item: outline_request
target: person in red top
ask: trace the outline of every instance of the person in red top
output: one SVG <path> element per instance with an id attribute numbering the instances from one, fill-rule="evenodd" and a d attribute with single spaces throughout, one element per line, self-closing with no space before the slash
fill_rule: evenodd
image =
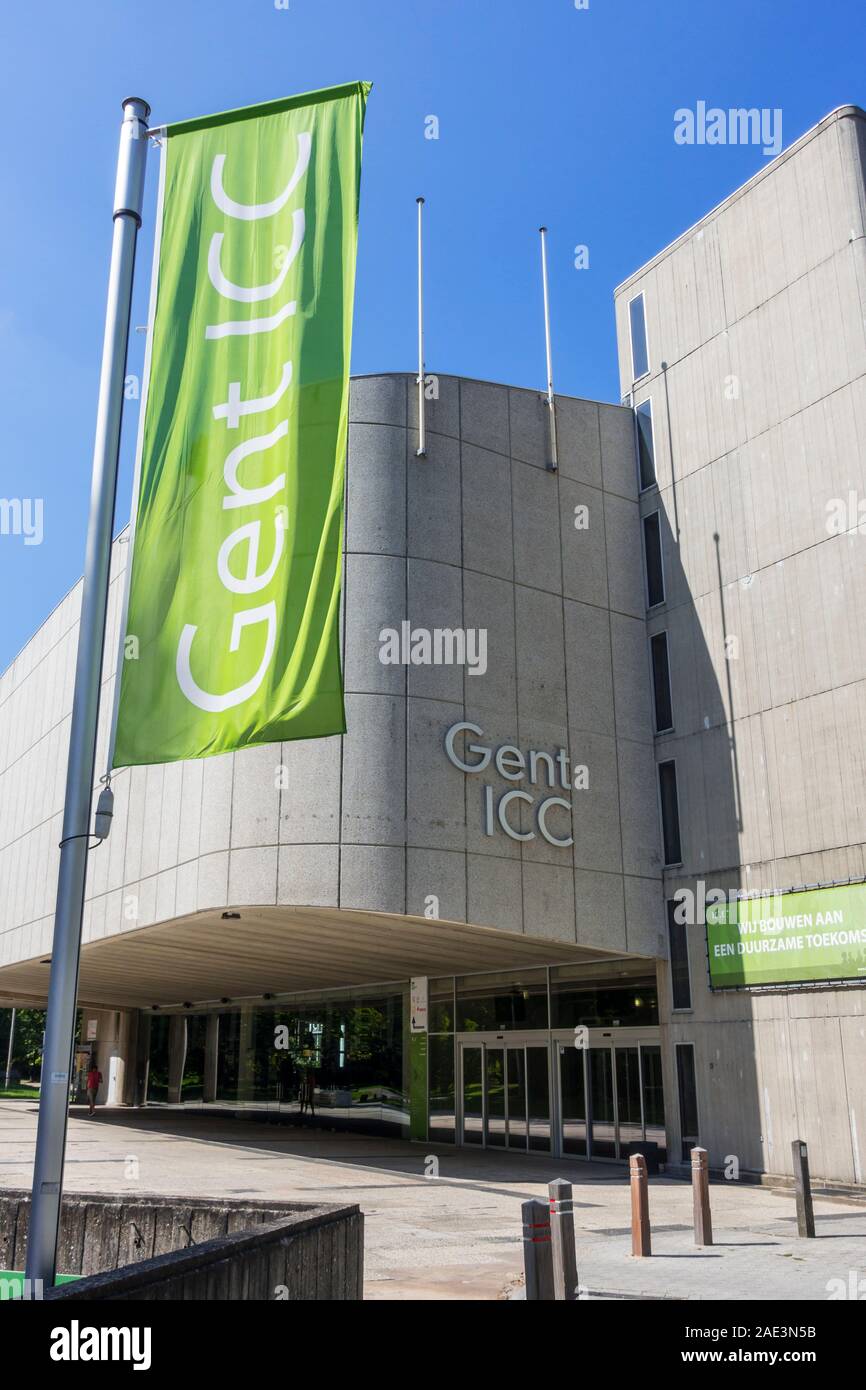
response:
<path id="1" fill-rule="evenodd" d="M 99 1088 L 102 1083 L 103 1078 L 94 1061 L 87 1075 L 86 1082 L 86 1088 L 89 1106 L 89 1114 L 94 1114 L 96 1098 Z"/>

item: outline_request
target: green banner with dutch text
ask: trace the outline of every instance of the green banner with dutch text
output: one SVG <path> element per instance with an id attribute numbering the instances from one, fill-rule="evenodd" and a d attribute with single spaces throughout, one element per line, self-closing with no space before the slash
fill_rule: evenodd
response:
<path id="1" fill-rule="evenodd" d="M 160 208 L 137 470 L 138 480 L 114 767 L 198 758 L 251 745 L 335 734 L 345 730 L 339 635 L 345 454 L 363 125 L 369 84 L 357 83 L 168 126 L 162 135 Z"/>
<path id="2" fill-rule="evenodd" d="M 733 897 L 732 901 L 709 902 L 706 911 L 707 942 L 711 987 L 715 989 L 856 980 L 866 979 L 866 883 L 850 883 L 751 897 Z M 718 889 L 719 899 L 727 897 Z"/>

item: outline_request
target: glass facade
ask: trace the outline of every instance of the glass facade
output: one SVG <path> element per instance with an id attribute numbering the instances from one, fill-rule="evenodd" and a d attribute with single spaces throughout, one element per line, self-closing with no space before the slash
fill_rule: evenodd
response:
<path id="1" fill-rule="evenodd" d="M 649 372 L 649 358 L 644 298 L 643 294 L 639 294 L 629 302 L 629 316 L 633 381 L 637 381 Z"/>
<path id="2" fill-rule="evenodd" d="M 570 965 L 430 978 L 427 985 L 429 1033 L 424 1038 L 409 1035 L 409 982 L 371 992 L 356 990 L 225 1005 L 221 1010 L 145 1014 L 141 1031 L 146 1099 L 151 1104 L 264 1113 L 291 1120 L 444 1144 L 474 1145 L 497 1149 L 622 1161 L 634 1143 L 657 1142 L 663 1155 L 665 1140 L 656 978 L 647 961 L 619 959 Z"/>
<path id="3" fill-rule="evenodd" d="M 547 973 L 545 967 L 520 973 L 506 972 L 458 977 L 456 981 L 456 1000 L 457 1030 L 461 1032 L 548 1029 Z"/>
<path id="4" fill-rule="evenodd" d="M 146 1103 L 253 1110 L 284 1115 L 320 1115 L 330 1125 L 383 1133 L 404 1133 L 408 1126 L 407 1049 L 404 1045 L 407 989 L 399 988 L 369 997 L 354 990 L 324 999 L 236 1005 L 218 1012 L 150 1016 Z"/>
<path id="5" fill-rule="evenodd" d="M 552 1027 L 571 1029 L 580 1025 L 588 1027 L 621 1027 L 656 1026 L 659 1020 L 657 986 L 654 972 L 648 974 L 644 965 L 639 973 L 623 978 L 624 972 L 612 970 L 610 965 L 600 966 L 565 966 L 551 969 L 551 999 Z"/>

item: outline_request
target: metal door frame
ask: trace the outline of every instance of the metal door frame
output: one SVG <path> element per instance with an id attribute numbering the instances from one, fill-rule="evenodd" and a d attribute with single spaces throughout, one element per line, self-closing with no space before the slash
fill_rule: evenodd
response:
<path id="1" fill-rule="evenodd" d="M 574 1029 L 498 1032 L 454 1033 L 456 1051 L 455 1084 L 456 1136 L 457 1146 L 472 1149 L 481 1148 L 503 1153 L 519 1153 L 560 1158 L 577 1158 L 581 1161 L 626 1163 L 623 1156 L 592 1158 L 591 1113 L 587 1113 L 587 1154 L 585 1158 L 564 1152 L 562 1128 L 562 1082 L 559 1048 L 574 1047 Z M 527 1148 L 518 1148 L 508 1145 L 508 1114 L 507 1055 L 505 1059 L 505 1099 L 506 1145 L 488 1145 L 487 1047 L 502 1049 L 548 1048 L 548 1090 L 551 1138 L 550 1151 L 532 1150 L 529 1146 L 528 1088 L 527 1093 Z M 590 1048 L 608 1048 L 611 1055 L 611 1074 L 616 1154 L 620 1155 L 620 1118 L 615 1056 L 617 1048 L 637 1048 L 642 1135 L 647 1135 L 644 1097 L 643 1046 L 663 1046 L 658 1025 L 649 1027 L 589 1028 L 588 1047 L 583 1050 L 584 1082 L 587 1111 L 591 1112 L 591 1091 L 588 1072 L 588 1053 Z M 481 1050 L 482 1102 L 481 1143 L 466 1143 L 464 1136 L 464 1067 L 463 1050 L 466 1046 Z"/>
<path id="2" fill-rule="evenodd" d="M 556 1124 L 554 1153 L 556 1157 L 608 1163 L 623 1163 L 627 1160 L 621 1155 L 619 1102 L 617 1080 L 616 1049 L 638 1048 L 638 1075 L 642 1136 L 646 1136 L 642 1047 L 647 1046 L 661 1046 L 660 1029 L 656 1026 L 651 1028 L 588 1028 L 587 1048 L 577 1049 L 583 1056 L 584 1089 L 587 1131 L 587 1154 L 583 1156 L 564 1153 L 562 1122 L 563 1108 L 562 1097 L 561 1050 L 575 1046 L 574 1030 L 552 1030 L 552 1055 L 555 1059 Z M 591 1088 L 589 1070 L 589 1051 L 610 1049 L 614 1129 L 615 1157 L 594 1158 L 592 1152 Z"/>
<path id="3" fill-rule="evenodd" d="M 545 1031 L 539 1036 L 538 1030 L 509 1033 L 480 1032 L 455 1034 L 456 1062 L 455 1074 L 456 1134 L 458 1146 L 473 1149 L 481 1148 L 503 1153 L 538 1154 L 542 1156 L 558 1156 L 558 1082 L 553 1073 L 553 1046 L 551 1035 Z M 550 1147 L 548 1151 L 534 1150 L 529 1147 L 529 1086 L 525 1086 L 526 1102 L 524 1116 L 526 1127 L 526 1146 L 520 1147 L 509 1145 L 508 1074 L 507 1050 L 525 1051 L 529 1048 L 545 1049 L 547 1056 L 548 1102 L 550 1133 Z M 463 1052 L 466 1047 L 481 1049 L 482 1117 L 481 1143 L 467 1143 L 464 1137 L 464 1061 Z M 504 1051 L 505 1107 L 505 1145 L 488 1145 L 487 1048 Z M 528 1066 L 525 1062 L 525 1078 L 528 1079 Z"/>

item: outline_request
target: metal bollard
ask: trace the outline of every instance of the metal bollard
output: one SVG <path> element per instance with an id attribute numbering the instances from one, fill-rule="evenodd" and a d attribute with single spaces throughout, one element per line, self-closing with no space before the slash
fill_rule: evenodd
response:
<path id="1" fill-rule="evenodd" d="M 549 1207 L 541 1201 L 531 1200 L 521 1204 L 523 1227 L 524 1257 L 526 1292 L 527 1301 L 553 1301 L 555 1297 Z"/>
<path id="2" fill-rule="evenodd" d="M 706 1148 L 696 1147 L 691 1150 L 691 1162 L 693 1194 L 695 1245 L 712 1246 L 713 1239 L 709 1192 L 708 1154 Z"/>
<path id="3" fill-rule="evenodd" d="M 630 1158 L 630 1171 L 632 1234 L 632 1255 L 638 1257 L 647 1257 L 652 1255 L 648 1201 L 648 1182 L 645 1156 L 641 1154 L 633 1154 Z"/>
<path id="4" fill-rule="evenodd" d="M 575 1243 L 573 1191 L 571 1183 L 562 1178 L 549 1182 L 551 1241 L 555 1300 L 578 1301 L 578 1280 Z"/>
<path id="5" fill-rule="evenodd" d="M 805 1142 L 798 1139 L 792 1142 L 792 1154 L 794 1174 L 798 1233 L 800 1237 L 815 1238 L 815 1228 L 807 1147 Z"/>

